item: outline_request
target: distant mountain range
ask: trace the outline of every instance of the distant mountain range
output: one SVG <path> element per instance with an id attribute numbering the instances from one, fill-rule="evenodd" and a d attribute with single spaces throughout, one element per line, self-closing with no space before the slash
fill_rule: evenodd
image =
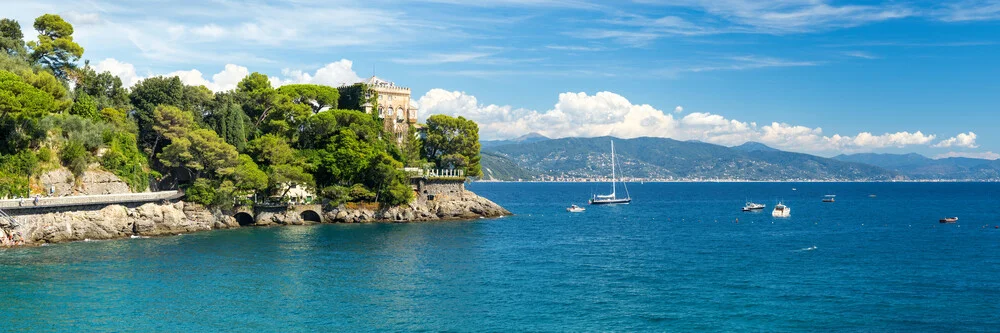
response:
<path id="1" fill-rule="evenodd" d="M 839 155 L 832 158 L 837 160 L 869 164 L 877 166 L 906 175 L 911 179 L 923 180 L 930 179 L 957 179 L 980 180 L 991 180 L 1000 179 L 1000 161 L 958 157 L 939 159 L 933 159 L 917 154 L 880 154 L 867 153 L 863 154 Z"/>
<path id="2" fill-rule="evenodd" d="M 547 140 L 550 139 L 538 133 L 528 133 L 530 134 L 523 135 L 517 138 L 508 140 L 498 140 L 480 141 L 481 147 L 485 148 L 488 147 L 492 147 L 510 144 L 529 143 Z"/>
<path id="3" fill-rule="evenodd" d="M 680 141 L 664 138 L 617 139 L 609 137 L 593 138 L 571 138 L 540 140 L 529 142 L 510 143 L 484 147 L 483 171 L 488 174 L 492 171 L 495 180 L 515 180 L 519 177 L 508 178 L 504 175 L 515 173 L 514 165 L 520 169 L 515 172 L 522 175 L 530 175 L 535 179 L 592 179 L 610 176 L 610 142 L 614 139 L 619 163 L 624 175 L 631 178 L 673 180 L 706 180 L 717 179 L 740 180 L 888 180 L 900 178 L 900 174 L 886 169 L 866 164 L 842 161 L 805 154 L 781 151 L 758 143 L 745 144 L 734 148 L 694 141 Z"/>
<path id="4" fill-rule="evenodd" d="M 615 140 L 616 153 L 622 174 L 627 177 L 654 180 L 743 180 L 766 181 L 821 180 L 869 181 L 946 179 L 951 180 L 1000 180 L 1000 161 L 959 158 L 934 160 L 917 154 L 896 155 L 888 154 L 865 154 L 843 155 L 827 158 L 806 154 L 782 151 L 757 142 L 750 142 L 734 147 L 728 147 L 695 141 L 681 141 L 665 138 L 648 138 L 620 139 L 608 137 L 551 139 L 535 134 L 510 140 L 482 142 L 484 179 L 501 180 L 551 180 L 596 179 L 610 176 L 610 141 Z"/>

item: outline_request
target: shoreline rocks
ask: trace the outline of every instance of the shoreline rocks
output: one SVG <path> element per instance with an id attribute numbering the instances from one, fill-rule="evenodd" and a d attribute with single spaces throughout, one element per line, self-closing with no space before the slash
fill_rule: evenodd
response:
<path id="1" fill-rule="evenodd" d="M 467 220 L 481 218 L 493 218 L 510 215 L 511 213 L 497 204 L 470 191 L 461 191 L 456 194 L 437 200 L 417 200 L 405 206 L 392 207 L 387 209 L 375 210 L 362 208 L 352 209 L 348 208 L 343 205 L 329 210 L 324 210 L 325 220 L 337 223 L 403 222 L 416 222 L 454 220 Z"/>
<path id="2" fill-rule="evenodd" d="M 217 209 L 210 209 L 194 203 L 180 201 L 164 203 L 148 203 L 132 208 L 121 205 L 110 205 L 98 210 L 85 210 L 50 212 L 15 216 L 19 225 L 0 225 L 0 247 L 29 246 L 76 241 L 127 238 L 135 236 L 164 236 L 220 229 L 228 229 L 241 227 L 234 217 Z M 512 214 L 497 204 L 470 191 L 463 191 L 435 200 L 416 200 L 408 205 L 382 209 L 348 208 L 343 206 L 323 208 L 321 220 L 326 223 L 420 222 L 428 221 L 463 220 L 500 217 Z M 318 222 L 305 220 L 298 214 L 291 210 L 279 213 L 273 213 L 258 221 L 253 226 L 280 225 L 296 225 L 313 224 Z"/>

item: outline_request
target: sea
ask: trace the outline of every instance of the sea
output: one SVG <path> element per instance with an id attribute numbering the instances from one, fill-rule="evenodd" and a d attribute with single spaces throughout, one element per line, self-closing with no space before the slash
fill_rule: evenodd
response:
<path id="1" fill-rule="evenodd" d="M 516 215 L 503 218 L 453 222 L 266 227 L 206 232 L 167 237 L 67 243 L 41 247 L 0 250 L 0 332 L 225 332 L 410 331 L 419 332 L 760 331 L 975 332 L 1000 330 L 1000 183 L 629 183 L 627 189 L 634 201 L 629 205 L 587 206 L 590 195 L 611 191 L 608 183 L 471 183 L 468 188 L 504 206 Z M 772 218 L 770 209 L 780 201 L 792 209 L 789 218 Z M 763 212 L 744 213 L 739 210 L 748 200 L 768 205 Z M 567 213 L 570 204 L 585 206 L 585 213 Z M 939 224 L 941 217 L 960 217 L 956 224 Z M 837 195 L 834 203 L 820 202 L 828 194 Z"/>

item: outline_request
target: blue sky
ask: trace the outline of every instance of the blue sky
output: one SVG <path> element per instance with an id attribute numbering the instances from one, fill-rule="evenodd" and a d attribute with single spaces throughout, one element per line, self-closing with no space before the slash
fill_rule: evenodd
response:
<path id="1" fill-rule="evenodd" d="M 259 1 L 2 1 L 2 16 L 18 19 L 29 37 L 33 18 L 44 13 L 58 13 L 76 26 L 76 38 L 86 49 L 85 58 L 100 69 L 112 71 L 129 83 L 153 75 L 179 75 L 188 84 L 203 84 L 214 90 L 231 89 L 246 73 L 256 71 L 270 75 L 275 85 L 302 82 L 338 85 L 375 74 L 410 88 L 423 116 L 435 113 L 466 116 L 480 122 L 483 139 L 508 138 L 535 131 L 552 137 L 613 135 L 622 137 L 657 136 L 733 145 L 752 139 L 783 149 L 827 156 L 853 152 L 916 152 L 931 156 L 973 156 L 1000 158 L 997 107 L 1000 94 L 1000 1 L 984 0 L 957 1 L 691 0 L 591 1 L 587 0 Z"/>

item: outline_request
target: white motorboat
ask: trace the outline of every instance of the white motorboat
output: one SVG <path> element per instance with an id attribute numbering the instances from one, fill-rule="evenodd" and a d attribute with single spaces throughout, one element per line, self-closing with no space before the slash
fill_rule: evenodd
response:
<path id="1" fill-rule="evenodd" d="M 750 202 L 748 201 L 742 209 L 743 212 L 746 212 L 758 210 L 763 210 L 766 206 L 767 205 Z"/>
<path id="2" fill-rule="evenodd" d="M 779 202 L 774 208 L 772 212 L 772 216 L 775 217 L 789 217 L 790 215 L 790 207 L 785 206 L 784 204 Z"/>
<path id="3" fill-rule="evenodd" d="M 565 209 L 569 212 L 576 213 L 585 211 L 585 208 L 584 208 L 574 204 L 569 207 Z"/>

